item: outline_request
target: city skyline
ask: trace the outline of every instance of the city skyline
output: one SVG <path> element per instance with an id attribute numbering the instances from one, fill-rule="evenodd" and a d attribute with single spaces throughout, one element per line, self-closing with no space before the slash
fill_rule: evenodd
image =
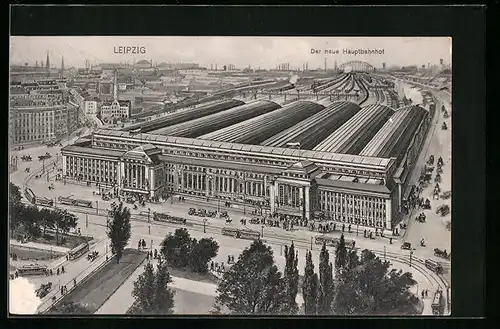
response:
<path id="1" fill-rule="evenodd" d="M 401 66 L 430 64 L 438 64 L 442 58 L 445 64 L 451 63 L 451 38 L 447 37 L 241 37 L 130 37 L 113 36 L 69 37 L 64 36 L 42 37 L 11 37 L 10 60 L 12 65 L 22 65 L 27 62 L 31 65 L 45 61 L 48 51 L 52 65 L 59 67 L 63 56 L 66 67 L 84 67 L 87 60 L 93 65 L 103 63 L 131 63 L 146 60 L 158 63 L 192 62 L 208 68 L 216 64 L 221 68 L 224 65 L 233 64 L 238 68 L 250 67 L 254 68 L 273 69 L 282 63 L 290 63 L 290 69 L 300 69 L 306 62 L 309 69 L 324 68 L 326 59 L 328 68 L 353 60 L 365 61 L 376 67 L 382 67 L 382 63 L 387 63 L 388 67 L 395 65 Z M 383 54 L 360 55 L 342 54 L 344 49 L 374 49 L 383 50 Z M 122 46 L 145 47 L 145 54 L 117 54 L 115 50 Z M 326 49 L 332 50 L 332 54 L 323 54 Z M 312 53 L 311 49 L 320 50 L 320 53 Z M 339 54 L 334 54 L 337 49 Z"/>

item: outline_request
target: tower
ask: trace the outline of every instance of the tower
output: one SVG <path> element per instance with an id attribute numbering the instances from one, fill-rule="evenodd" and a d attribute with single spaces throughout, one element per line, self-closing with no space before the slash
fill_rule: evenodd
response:
<path id="1" fill-rule="evenodd" d="M 118 90 L 117 75 L 117 71 L 115 68 L 114 75 L 113 92 L 113 96 L 115 101 L 119 100 L 118 99 Z"/>
<path id="2" fill-rule="evenodd" d="M 50 64 L 49 53 L 47 50 L 46 63 L 46 69 L 49 70 L 50 68 Z"/>
<path id="3" fill-rule="evenodd" d="M 61 68 L 61 72 L 65 71 L 64 70 L 64 58 L 62 55 Z"/>

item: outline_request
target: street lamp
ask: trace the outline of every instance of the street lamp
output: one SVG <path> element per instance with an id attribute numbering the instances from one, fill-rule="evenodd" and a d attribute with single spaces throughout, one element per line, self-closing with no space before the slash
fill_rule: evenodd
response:
<path id="1" fill-rule="evenodd" d="M 207 218 L 204 218 L 203 221 L 204 226 L 203 227 L 204 233 L 206 233 L 206 226 Z"/>
<path id="2" fill-rule="evenodd" d="M 409 265 L 411 268 L 412 264 L 412 258 L 413 252 L 411 249 L 410 254 L 410 260 Z"/>
<path id="3" fill-rule="evenodd" d="M 386 261 L 386 247 L 384 244 L 384 261 Z"/>
<path id="4" fill-rule="evenodd" d="M 264 235 L 263 230 L 264 232 L 264 225 L 262 225 L 261 228 L 261 234 L 262 238 Z"/>

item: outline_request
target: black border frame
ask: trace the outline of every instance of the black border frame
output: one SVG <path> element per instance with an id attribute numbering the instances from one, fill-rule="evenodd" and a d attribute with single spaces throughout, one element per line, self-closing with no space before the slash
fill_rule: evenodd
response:
<path id="1" fill-rule="evenodd" d="M 453 233 L 453 264 L 452 277 L 455 284 L 452 288 L 452 316 L 480 317 L 486 315 L 485 292 L 485 208 L 485 125 L 485 87 L 485 7 L 477 6 L 454 7 L 436 6 L 401 7 L 298 7 L 294 6 L 280 7 L 275 6 L 243 7 L 207 6 L 95 6 L 75 7 L 61 6 L 10 6 L 10 35 L 238 35 L 369 36 L 451 36 L 453 40 L 453 164 L 453 197 L 452 210 L 454 218 Z M 314 322 L 282 317 L 282 324 L 296 326 L 304 325 L 311 326 Z M 453 325 L 454 319 L 440 318 L 439 322 L 425 320 L 427 326 L 444 324 Z M 197 316 L 198 320 L 190 318 L 193 325 L 204 326 L 209 317 Z M 383 319 L 385 326 L 398 325 L 403 318 Z M 278 323 L 274 320 L 261 318 L 263 325 L 273 327 Z M 248 319 L 234 319 L 232 325 L 247 323 Z M 380 325 L 380 321 L 370 321 L 365 324 Z M 126 319 L 128 323 L 137 325 L 136 320 Z M 9 327 L 19 322 L 13 317 Z M 120 319 L 116 324 L 125 325 L 124 321 Z"/>

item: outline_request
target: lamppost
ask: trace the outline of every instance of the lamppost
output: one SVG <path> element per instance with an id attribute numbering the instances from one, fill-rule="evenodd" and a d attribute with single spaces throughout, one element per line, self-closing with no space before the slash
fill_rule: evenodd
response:
<path id="1" fill-rule="evenodd" d="M 412 258 L 413 252 L 411 249 L 410 254 L 409 266 L 411 267 L 412 265 Z"/>
<path id="2" fill-rule="evenodd" d="M 384 261 L 386 261 L 386 247 L 384 244 Z"/>
<path id="3" fill-rule="evenodd" d="M 86 228 L 88 229 L 89 222 L 88 219 L 88 213 L 86 213 Z"/>
<path id="4" fill-rule="evenodd" d="M 204 218 L 203 221 L 203 226 L 204 224 L 203 229 L 204 233 L 206 233 L 206 226 L 207 218 Z"/>
<path id="5" fill-rule="evenodd" d="M 313 246 L 313 238 L 311 235 L 310 245 L 310 249 L 312 252 Z"/>
<path id="6" fill-rule="evenodd" d="M 261 235 L 263 238 L 264 234 L 264 225 L 262 225 L 261 228 Z"/>
<path id="7" fill-rule="evenodd" d="M 96 199 L 96 214 L 100 213 L 98 211 L 98 202 Z"/>

